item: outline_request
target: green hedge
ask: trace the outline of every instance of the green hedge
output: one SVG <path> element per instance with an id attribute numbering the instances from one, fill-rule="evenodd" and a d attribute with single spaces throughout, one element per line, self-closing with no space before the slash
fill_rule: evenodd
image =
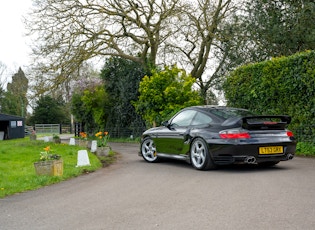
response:
<path id="1" fill-rule="evenodd" d="M 292 116 L 292 124 L 288 127 L 297 134 L 300 139 L 310 138 L 312 139 L 315 133 L 315 86 L 314 82 L 315 78 L 315 51 L 309 51 L 300 53 L 287 57 L 274 58 L 269 61 L 246 65 L 237 69 L 229 75 L 223 85 L 223 88 L 228 106 L 245 108 L 261 114 L 286 114 Z"/>

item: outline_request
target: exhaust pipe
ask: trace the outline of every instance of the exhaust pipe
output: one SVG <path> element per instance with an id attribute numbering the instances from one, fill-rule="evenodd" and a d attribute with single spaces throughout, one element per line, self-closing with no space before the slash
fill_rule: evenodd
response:
<path id="1" fill-rule="evenodd" d="M 256 158 L 252 156 L 249 156 L 244 159 L 244 163 L 251 164 L 256 164 Z"/>
<path id="2" fill-rule="evenodd" d="M 287 157 L 288 161 L 289 160 L 293 159 L 294 155 L 292 154 L 288 154 Z"/>

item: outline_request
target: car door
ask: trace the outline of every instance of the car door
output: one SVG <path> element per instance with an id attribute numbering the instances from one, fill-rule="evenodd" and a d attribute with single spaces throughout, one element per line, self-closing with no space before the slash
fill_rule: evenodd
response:
<path id="1" fill-rule="evenodd" d="M 159 131 L 155 138 L 155 142 L 157 150 L 160 153 L 171 154 L 181 154 L 183 149 L 185 139 L 184 138 L 185 134 L 189 129 L 189 127 L 193 119 L 196 114 L 196 111 L 192 110 L 184 110 L 175 115 L 163 129 Z"/>

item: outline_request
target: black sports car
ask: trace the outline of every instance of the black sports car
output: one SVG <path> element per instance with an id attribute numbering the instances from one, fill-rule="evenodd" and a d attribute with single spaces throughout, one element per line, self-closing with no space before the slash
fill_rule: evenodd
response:
<path id="1" fill-rule="evenodd" d="M 293 159 L 296 147 L 296 141 L 292 132 L 286 129 L 291 120 L 291 116 L 281 115 L 267 115 L 257 116 L 247 110 L 243 109 L 219 106 L 193 106 L 182 110 L 172 117 L 169 121 L 163 122 L 161 127 L 151 128 L 143 133 L 140 148 L 140 154 L 147 162 L 156 162 L 161 158 L 169 158 L 185 160 L 193 165 L 193 167 L 199 170 L 204 170 L 213 169 L 218 165 L 236 164 L 239 163 L 272 166 L 282 161 Z"/>

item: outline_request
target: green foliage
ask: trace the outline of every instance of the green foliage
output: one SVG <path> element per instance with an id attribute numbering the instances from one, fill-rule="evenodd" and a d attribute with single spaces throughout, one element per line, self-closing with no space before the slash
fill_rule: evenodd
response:
<path id="1" fill-rule="evenodd" d="M 228 76 L 226 81 L 223 86 L 228 105 L 237 107 L 246 108 L 261 114 L 287 114 L 292 116 L 292 122 L 289 128 L 296 132 L 315 123 L 315 51 L 308 51 L 288 57 L 275 58 L 269 61 L 244 66 L 237 69 Z"/>
<path id="2" fill-rule="evenodd" d="M 48 95 L 39 98 L 37 102 L 37 106 L 35 107 L 33 115 L 30 119 L 30 123 L 33 125 L 37 123 L 38 124 L 56 124 L 67 123 L 69 122 L 69 118 L 65 112 L 66 111 L 64 103 L 62 99 L 55 99 Z"/>
<path id="3" fill-rule="evenodd" d="M 110 103 L 109 107 L 110 115 L 107 121 L 105 130 L 109 131 L 113 137 L 114 133 L 121 137 L 121 131 L 128 129 L 130 133 L 135 135 L 142 132 L 144 125 L 142 118 L 137 114 L 131 102 L 132 101 L 137 100 L 138 94 L 139 82 L 141 81 L 142 77 L 148 74 L 140 64 L 129 60 L 114 57 L 107 60 L 101 72 L 101 76 L 105 83 L 105 90 L 108 94 Z"/>
<path id="4" fill-rule="evenodd" d="M 176 67 L 170 68 L 166 66 L 164 71 L 154 71 L 152 77 L 145 76 L 140 84 L 139 90 L 140 94 L 138 101 L 133 102 L 138 113 L 148 122 L 154 126 L 169 118 L 172 115 L 184 107 L 201 104 L 202 100 L 197 91 L 192 90 L 192 87 L 196 80 L 193 78 L 184 71 Z"/>
<path id="5" fill-rule="evenodd" d="M 95 122 L 101 129 L 105 127 L 106 118 L 109 114 L 106 114 L 105 108 L 107 104 L 107 95 L 103 86 L 98 86 L 93 90 L 85 90 L 81 99 L 87 110 L 91 112 Z"/>
<path id="6" fill-rule="evenodd" d="M 31 141 L 27 138 L 23 139 L 20 139 L 1 141 L 0 158 L 0 170 L 1 174 L 0 187 L 0 198 L 16 193 L 28 190 L 32 190 L 55 183 L 69 179 L 69 178 L 77 176 L 85 172 L 89 172 L 94 171 L 103 166 L 94 154 L 88 153 L 91 166 L 77 167 L 77 151 L 83 148 L 79 146 L 73 146 L 65 144 L 56 144 L 52 142 L 36 141 Z M 53 154 L 54 153 L 60 155 L 64 165 L 63 176 L 40 176 L 36 175 L 33 163 L 39 160 L 41 151 L 49 145 Z"/>
<path id="7" fill-rule="evenodd" d="M 26 110 L 28 103 L 27 97 L 26 96 L 28 88 L 28 80 L 25 75 L 21 68 L 19 68 L 18 72 L 12 76 L 12 82 L 7 84 L 7 91 L 2 93 L 2 97 L 0 103 L 1 112 L 4 113 L 13 115 L 22 116 L 24 117 L 26 114 Z"/>
<path id="8" fill-rule="evenodd" d="M 9 91 L 3 93 L 3 97 L 1 100 L 1 113 L 9 114 L 14 115 L 21 116 L 21 109 L 23 106 L 23 105 L 22 101 L 20 101 L 18 96 L 11 92 L 7 92 Z"/>
<path id="9" fill-rule="evenodd" d="M 83 123 L 86 131 L 90 134 L 94 133 L 100 129 L 104 129 L 107 120 L 109 115 L 109 110 L 108 108 L 110 103 L 109 100 L 108 95 L 105 91 L 104 86 L 101 82 L 96 82 L 90 81 L 92 82 L 85 82 L 81 88 L 77 88 L 72 95 L 71 108 L 72 113 L 77 121 Z"/>
<path id="10" fill-rule="evenodd" d="M 314 143 L 306 142 L 298 142 L 297 145 L 296 150 L 296 154 L 302 156 L 315 156 L 315 147 Z"/>
<path id="11" fill-rule="evenodd" d="M 242 18 L 244 24 L 240 26 L 247 29 L 248 39 L 240 38 L 251 43 L 245 48 L 248 50 L 252 50 L 252 60 L 258 61 L 261 60 L 265 60 L 270 57 L 281 56 L 288 56 L 298 52 L 315 49 L 315 42 L 314 38 L 315 34 L 315 24 L 313 23 L 315 19 L 315 4 L 313 0 L 305 0 L 301 1 L 289 0 L 277 0 L 271 1 L 263 0 L 251 0 L 247 2 L 245 9 L 246 14 Z"/>
<path id="12" fill-rule="evenodd" d="M 81 97 L 82 97 L 82 95 L 79 91 L 74 93 L 73 92 L 71 103 L 71 111 L 74 116 L 76 121 L 79 122 L 84 122 L 90 120 L 94 120 L 92 116 L 92 113 L 86 109 Z"/>

